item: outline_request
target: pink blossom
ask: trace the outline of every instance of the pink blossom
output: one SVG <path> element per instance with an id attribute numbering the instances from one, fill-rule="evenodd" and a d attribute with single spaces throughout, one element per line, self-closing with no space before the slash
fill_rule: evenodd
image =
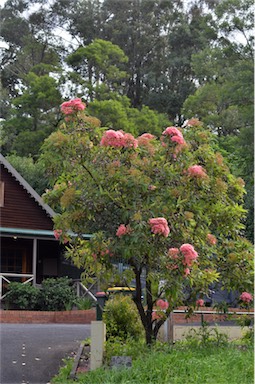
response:
<path id="1" fill-rule="evenodd" d="M 151 225 L 151 231 L 155 234 L 161 234 L 165 237 L 167 237 L 169 235 L 170 231 L 168 224 L 165 218 L 160 217 L 158 218 L 153 218 L 149 220 L 149 224 Z"/>
<path id="2" fill-rule="evenodd" d="M 53 231 L 54 235 L 54 237 L 57 239 L 55 240 L 59 240 L 59 238 L 60 238 L 62 234 L 62 230 L 61 229 L 57 229 Z"/>
<path id="3" fill-rule="evenodd" d="M 129 133 L 124 133 L 123 131 L 119 130 L 118 131 L 112 130 L 107 130 L 104 134 L 101 140 L 100 144 L 103 146 L 111 146 L 117 148 L 121 148 L 126 147 L 126 148 L 130 147 L 137 148 L 138 146 L 138 141 Z"/>
<path id="4" fill-rule="evenodd" d="M 161 139 L 164 143 L 164 137 L 169 137 L 172 142 L 175 142 L 179 144 L 180 145 L 184 145 L 186 144 L 182 134 L 180 130 L 176 127 L 175 127 L 171 126 L 173 127 L 168 127 L 163 133 L 163 138 Z"/>
<path id="5" fill-rule="evenodd" d="M 204 300 L 202 299 L 198 299 L 196 302 L 196 306 L 199 307 L 205 306 L 204 305 Z"/>
<path id="6" fill-rule="evenodd" d="M 149 140 L 151 140 L 155 138 L 155 136 L 149 133 L 145 133 L 143 134 L 138 138 L 145 138 Z"/>
<path id="7" fill-rule="evenodd" d="M 207 234 L 207 242 L 208 240 L 209 244 L 214 245 L 217 243 L 217 240 L 215 236 L 211 234 Z"/>
<path id="8" fill-rule="evenodd" d="M 185 141 L 183 137 L 181 136 L 176 136 L 178 135 L 174 136 L 171 138 L 172 143 L 173 142 L 175 142 L 181 145 L 185 144 Z"/>
<path id="9" fill-rule="evenodd" d="M 171 136 L 178 136 L 182 137 L 182 133 L 181 132 L 177 127 L 171 126 L 172 127 L 167 127 L 163 133 L 163 135 L 169 136 L 173 137 Z"/>
<path id="10" fill-rule="evenodd" d="M 200 123 L 199 119 L 195 118 L 191 118 L 193 119 L 187 120 L 185 121 L 183 125 L 183 127 L 186 127 L 197 126 L 201 125 L 201 121 Z"/>
<path id="11" fill-rule="evenodd" d="M 188 175 L 191 177 L 206 178 L 207 176 L 207 174 L 203 167 L 198 165 L 193 165 L 195 166 L 190 166 L 187 171 Z"/>
<path id="12" fill-rule="evenodd" d="M 79 110 L 83 110 L 87 107 L 85 105 L 80 98 L 78 98 L 62 103 L 61 106 L 61 110 L 65 115 L 69 115 L 79 111 Z"/>
<path id="13" fill-rule="evenodd" d="M 101 140 L 101 141 L 100 145 L 105 146 L 122 147 L 123 145 L 122 141 L 124 136 L 122 131 L 108 130 L 104 133 L 104 134 Z"/>
<path id="14" fill-rule="evenodd" d="M 151 315 L 151 317 L 152 321 L 160 319 L 160 315 L 155 311 L 153 311 Z"/>
<path id="15" fill-rule="evenodd" d="M 246 292 L 243 292 L 240 296 L 240 300 L 243 301 L 243 302 L 248 304 L 249 303 L 252 301 L 253 301 L 253 297 L 250 293 Z"/>
<path id="16" fill-rule="evenodd" d="M 123 146 L 124 147 L 128 148 L 129 147 L 137 148 L 138 146 L 138 140 L 134 138 L 132 134 L 128 133 L 124 133 Z"/>
<path id="17" fill-rule="evenodd" d="M 140 146 L 144 145 L 144 146 L 148 145 L 148 144 L 151 140 L 155 138 L 155 136 L 149 133 L 145 133 L 143 134 L 137 138 L 139 146 L 142 145 Z"/>
<path id="18" fill-rule="evenodd" d="M 123 224 L 121 224 L 117 230 L 116 235 L 116 236 L 120 237 L 129 233 L 130 233 L 130 227 L 128 225 L 126 226 Z"/>
<path id="19" fill-rule="evenodd" d="M 189 244 L 183 244 L 180 248 L 180 250 L 182 253 L 184 257 L 183 264 L 187 266 L 187 267 L 191 267 L 193 262 L 197 259 L 198 255 L 193 246 Z"/>
<path id="20" fill-rule="evenodd" d="M 158 313 L 155 311 L 153 311 L 152 314 L 152 321 L 157 320 L 161 318 L 162 318 L 163 314 L 162 313 Z"/>
<path id="21" fill-rule="evenodd" d="M 175 270 L 179 268 L 180 267 L 176 264 L 172 265 L 173 264 L 167 264 L 166 267 L 167 269 L 173 271 L 171 270 Z"/>
<path id="22" fill-rule="evenodd" d="M 169 306 L 168 302 L 161 299 L 158 299 L 156 303 L 156 307 L 157 306 L 162 310 L 167 310 Z"/>
<path id="23" fill-rule="evenodd" d="M 174 259 L 178 259 L 179 249 L 177 248 L 171 248 L 168 250 L 168 254 L 170 258 Z"/>
<path id="24" fill-rule="evenodd" d="M 185 268 L 184 273 L 184 277 L 187 277 L 190 273 L 190 269 L 189 268 Z"/>

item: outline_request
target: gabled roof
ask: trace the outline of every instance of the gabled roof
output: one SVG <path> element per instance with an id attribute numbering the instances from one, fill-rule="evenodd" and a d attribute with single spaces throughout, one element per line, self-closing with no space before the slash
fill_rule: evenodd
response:
<path id="1" fill-rule="evenodd" d="M 15 169 L 6 159 L 1 153 L 0 156 L 0 162 L 7 170 L 18 182 L 28 193 L 46 212 L 52 219 L 56 214 L 48 205 L 44 203 L 42 198 L 39 195 L 28 183 Z"/>

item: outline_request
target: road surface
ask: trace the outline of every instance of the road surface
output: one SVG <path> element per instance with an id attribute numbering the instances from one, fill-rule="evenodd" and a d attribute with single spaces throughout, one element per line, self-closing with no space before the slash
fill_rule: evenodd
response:
<path id="1" fill-rule="evenodd" d="M 61 365 L 63 365 L 63 359 L 78 352 L 80 342 L 90 337 L 90 325 L 56 324 L 0 324 L 1 348 L 0 347 L 1 370 L 1 384 L 45 384 L 50 383 L 50 379 L 57 374 Z"/>

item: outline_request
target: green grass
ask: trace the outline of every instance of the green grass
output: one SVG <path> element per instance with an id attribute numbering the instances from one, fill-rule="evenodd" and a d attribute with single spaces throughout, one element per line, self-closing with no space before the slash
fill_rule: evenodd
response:
<path id="1" fill-rule="evenodd" d="M 132 369 L 115 369 L 101 368 L 97 370 L 83 374 L 79 374 L 76 381 L 68 380 L 68 374 L 71 370 L 71 365 L 63 367 L 59 375 L 50 382 L 56 384 L 62 383 L 67 384 L 71 383 L 82 384 L 141 384 L 145 383 L 158 384 L 242 384 L 253 384 L 253 347 L 240 347 L 230 344 L 220 347 L 211 346 L 201 347 L 193 347 L 180 343 L 173 347 L 163 346 L 163 353 L 158 350 L 146 351 L 143 356 L 133 361 Z"/>

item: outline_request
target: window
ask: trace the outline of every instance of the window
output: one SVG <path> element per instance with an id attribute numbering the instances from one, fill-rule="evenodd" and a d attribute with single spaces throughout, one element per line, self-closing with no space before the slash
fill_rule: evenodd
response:
<path id="1" fill-rule="evenodd" d="M 23 273 L 22 268 L 23 254 L 22 250 L 21 250 L 17 248 L 3 248 L 2 250 L 1 265 L 1 272 L 4 273 L 8 272 L 9 273 Z"/>

